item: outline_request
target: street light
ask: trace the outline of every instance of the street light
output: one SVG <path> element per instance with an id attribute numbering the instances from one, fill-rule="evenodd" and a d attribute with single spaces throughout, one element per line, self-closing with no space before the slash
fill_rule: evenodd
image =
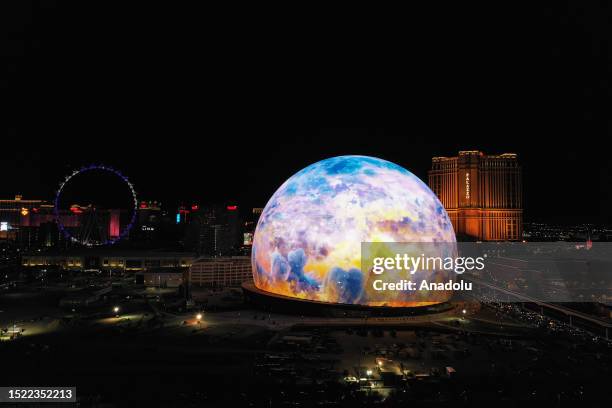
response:
<path id="1" fill-rule="evenodd" d="M 203 317 L 201 313 L 198 313 L 196 316 L 196 317 L 198 324 L 201 322 L 202 317 Z"/>
<path id="2" fill-rule="evenodd" d="M 372 374 L 372 370 L 370 369 L 369 368 L 366 372 L 366 373 L 369 378 Z"/>
<path id="3" fill-rule="evenodd" d="M 120 308 L 117 306 L 116 305 L 113 309 L 114 313 L 118 316 L 118 315 Z"/>

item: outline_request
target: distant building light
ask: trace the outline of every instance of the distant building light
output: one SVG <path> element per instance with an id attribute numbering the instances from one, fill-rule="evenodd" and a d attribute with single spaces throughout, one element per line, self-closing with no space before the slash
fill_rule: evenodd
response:
<path id="1" fill-rule="evenodd" d="M 227 205 L 227 210 L 230 211 L 236 211 L 238 207 L 236 206 L 238 205 L 229 205 L 228 207 Z"/>
<path id="2" fill-rule="evenodd" d="M 197 211 L 199 208 L 200 207 L 196 204 L 195 204 L 191 206 L 191 210 L 193 211 Z"/>
<path id="3" fill-rule="evenodd" d="M 29 214 L 29 210 L 28 209 L 24 207 L 24 208 L 21 209 L 21 215 L 23 216 L 27 216 Z"/>
<path id="4" fill-rule="evenodd" d="M 0 231 L 8 231 L 8 222 L 0 222 Z"/>

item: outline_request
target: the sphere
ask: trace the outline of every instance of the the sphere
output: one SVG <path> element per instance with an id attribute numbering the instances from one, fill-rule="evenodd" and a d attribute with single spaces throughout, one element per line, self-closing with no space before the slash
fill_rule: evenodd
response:
<path id="1" fill-rule="evenodd" d="M 254 237 L 252 251 L 252 262 L 254 281 L 257 288 L 276 294 L 324 302 L 382 306 L 414 306 L 433 303 L 428 299 L 401 291 L 378 293 L 372 289 L 370 272 L 361 270 L 362 242 L 456 243 L 454 230 L 446 212 L 435 194 L 416 176 L 400 166 L 388 161 L 368 156 L 339 156 L 320 161 L 305 168 L 291 177 L 274 193 L 261 214 Z"/>

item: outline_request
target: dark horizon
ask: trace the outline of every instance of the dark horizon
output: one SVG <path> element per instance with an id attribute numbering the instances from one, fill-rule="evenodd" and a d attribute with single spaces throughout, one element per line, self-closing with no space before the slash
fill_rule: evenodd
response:
<path id="1" fill-rule="evenodd" d="M 46 150 L 18 152 L 15 158 L 3 157 L 0 161 L 3 174 L 16 174 L 0 186 L 3 200 L 21 193 L 25 198 L 51 200 L 64 177 L 81 166 L 97 163 L 113 166 L 124 173 L 134 185 L 140 200 L 160 200 L 170 212 L 179 204 L 195 202 L 201 205 L 217 203 L 236 203 L 244 207 L 263 207 L 274 192 L 286 179 L 304 167 L 319 160 L 337 155 L 354 154 L 375 156 L 400 164 L 426 182 L 432 156 L 455 156 L 459 150 L 480 150 L 489 154 L 509 152 L 517 153 L 523 172 L 525 221 L 567 224 L 585 223 L 610 224 L 612 219 L 607 210 L 610 206 L 609 188 L 612 184 L 612 175 L 606 161 L 606 152 L 596 146 L 579 146 L 572 150 L 552 144 L 544 149 L 525 140 L 518 139 L 499 141 L 475 140 L 471 142 L 439 143 L 428 141 L 426 137 L 409 138 L 409 129 L 359 129 L 279 130 L 255 129 L 252 134 L 263 135 L 249 141 L 229 140 L 233 130 L 226 130 L 227 138 L 222 137 L 210 151 L 180 146 L 164 148 L 113 143 L 107 139 L 105 148 L 75 152 L 50 146 Z M 269 147 L 262 140 L 276 141 Z M 281 132 L 294 136 L 280 137 Z"/>

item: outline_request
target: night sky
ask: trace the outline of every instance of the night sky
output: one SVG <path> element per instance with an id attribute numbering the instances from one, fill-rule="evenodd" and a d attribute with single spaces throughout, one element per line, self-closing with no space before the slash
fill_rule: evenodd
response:
<path id="1" fill-rule="evenodd" d="M 286 10 L 287 18 L 257 17 L 248 10 L 211 10 L 178 8 L 174 3 L 155 7 L 43 2 L 4 3 L 0 12 L 1 50 L 0 92 L 10 107 L 3 112 L 0 127 L 0 197 L 9 199 L 19 192 L 27 198 L 51 199 L 61 179 L 71 170 L 84 164 L 105 163 L 121 169 L 133 182 L 141 199 L 160 199 L 170 208 L 180 202 L 235 202 L 244 207 L 261 206 L 287 177 L 314 161 L 340 154 L 362 154 L 380 157 L 402 165 L 425 180 L 433 155 L 455 155 L 458 150 L 479 149 L 489 153 L 516 152 L 524 169 L 525 218 L 529 221 L 612 223 L 612 161 L 604 141 L 612 134 L 610 11 L 604 3 L 585 9 L 578 0 L 548 8 L 469 9 L 415 10 L 400 17 L 397 13 L 369 16 L 373 21 L 328 11 L 303 23 Z"/>

